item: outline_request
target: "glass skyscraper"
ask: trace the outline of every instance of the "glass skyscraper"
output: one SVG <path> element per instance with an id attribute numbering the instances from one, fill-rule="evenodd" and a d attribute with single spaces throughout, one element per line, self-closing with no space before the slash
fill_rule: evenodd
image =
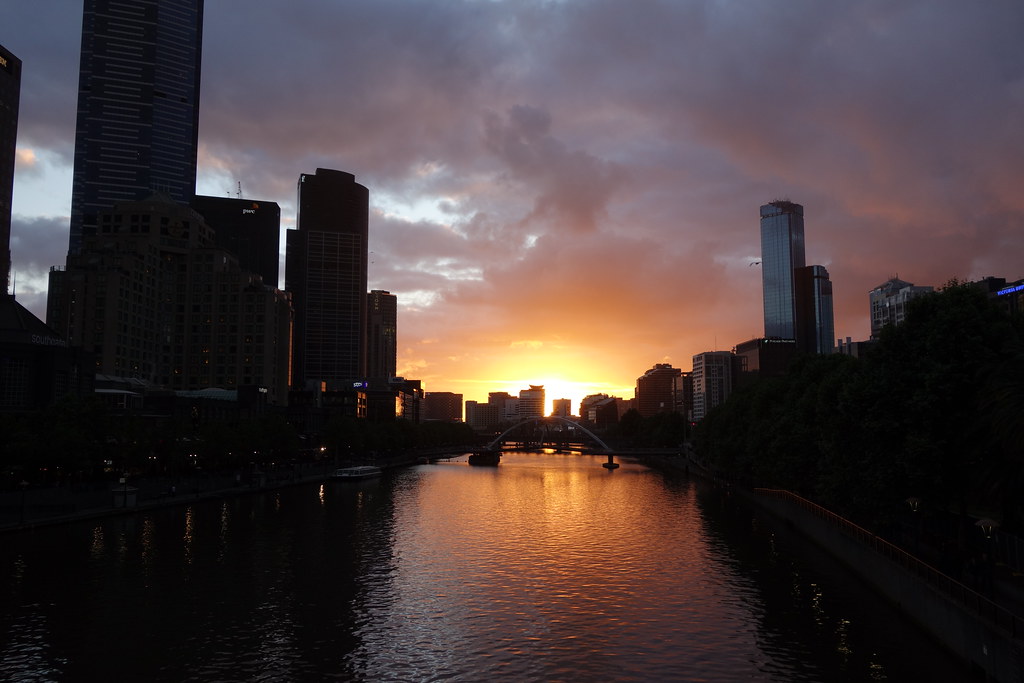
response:
<path id="1" fill-rule="evenodd" d="M 315 174 L 301 174 L 298 185 L 298 211 L 296 229 L 287 230 L 285 289 L 292 293 L 294 312 L 292 386 L 301 389 L 316 389 L 326 383 L 329 389 L 338 389 L 366 378 L 367 278 L 368 238 L 368 189 L 355 182 L 355 176 L 347 172 L 318 168 Z"/>
<path id="2" fill-rule="evenodd" d="M 781 200 L 760 206 L 761 261 L 763 288 L 764 334 L 766 338 L 797 339 L 797 322 L 795 270 L 805 266 L 803 206 L 787 201 Z"/>
<path id="3" fill-rule="evenodd" d="M 111 210 L 115 202 L 136 201 L 159 191 L 178 203 L 188 203 L 194 196 L 197 158 L 203 8 L 204 0 L 84 0 L 69 247 L 69 253 L 77 253 L 82 244 L 82 232 L 94 230 L 98 214 Z"/>
<path id="4" fill-rule="evenodd" d="M 812 265 L 795 270 L 797 319 L 796 332 L 797 348 L 802 351 L 820 354 L 831 354 L 834 349 L 834 319 L 832 293 L 832 284 L 827 270 L 821 265 Z"/>

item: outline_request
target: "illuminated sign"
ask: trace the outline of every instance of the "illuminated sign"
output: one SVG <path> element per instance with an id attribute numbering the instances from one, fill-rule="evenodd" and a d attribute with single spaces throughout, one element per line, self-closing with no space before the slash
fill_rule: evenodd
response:
<path id="1" fill-rule="evenodd" d="M 1024 290 L 1024 284 L 1022 284 L 1002 289 L 996 292 L 996 296 L 1001 296 L 1017 292 Z"/>
<path id="2" fill-rule="evenodd" d="M 6 58 L 2 55 L 0 55 L 0 66 L 5 67 L 5 69 L 8 65 L 8 62 Z"/>

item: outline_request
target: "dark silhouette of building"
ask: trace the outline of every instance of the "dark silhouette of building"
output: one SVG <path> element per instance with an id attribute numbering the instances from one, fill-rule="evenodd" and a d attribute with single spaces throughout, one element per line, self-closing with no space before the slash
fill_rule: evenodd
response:
<path id="1" fill-rule="evenodd" d="M 292 372 L 292 383 L 295 388 L 338 386 L 363 381 L 366 375 L 368 189 L 355 182 L 355 176 L 347 172 L 318 168 L 315 174 L 301 174 L 298 185 L 298 213 L 295 229 L 288 230 L 286 244 L 286 288 L 292 295 L 295 314 Z"/>
<path id="2" fill-rule="evenodd" d="M 425 392 L 423 396 L 422 409 L 422 420 L 427 421 L 438 421 L 457 422 L 462 421 L 463 413 L 463 395 L 450 392 Z"/>
<path id="3" fill-rule="evenodd" d="M 796 336 L 797 348 L 803 351 L 820 354 L 831 354 L 834 349 L 834 320 L 832 286 L 827 270 L 818 264 L 796 269 L 794 276 L 796 288 Z"/>
<path id="4" fill-rule="evenodd" d="M 95 227 L 97 215 L 119 203 L 142 199 L 158 191 L 181 203 L 188 203 L 194 196 L 197 160 L 203 11 L 203 0 L 85 0 L 82 33 L 69 245 L 69 253 L 76 253 L 82 245 L 83 235 Z"/>
<path id="5" fill-rule="evenodd" d="M 196 211 L 161 194 L 144 200 L 123 203 L 99 215 L 96 231 L 87 235 L 78 254 L 69 254 L 67 267 L 51 274 L 46 322 L 66 337 L 70 345 L 82 347 L 96 357 L 95 372 L 119 378 L 134 378 L 179 391 L 220 388 L 232 391 L 251 384 L 265 389 L 270 405 L 287 403 L 291 309 L 287 294 L 263 283 L 259 275 L 241 269 L 234 255 L 215 244 L 213 231 Z"/>
<path id="6" fill-rule="evenodd" d="M 746 385 L 759 378 L 781 376 L 786 374 L 796 354 L 796 341 L 791 339 L 767 338 L 756 338 L 736 345 L 734 351 L 736 362 L 734 369 L 734 386 L 738 388 Z"/>
<path id="7" fill-rule="evenodd" d="M 3 279 L 4 288 L 2 294 L 10 292 L 11 253 L 10 248 L 12 203 L 20 93 L 20 84 L 22 68 L 21 60 L 0 45 L 0 275 Z"/>
<path id="8" fill-rule="evenodd" d="M 280 207 L 276 202 L 248 199 L 199 195 L 193 198 L 191 205 L 214 231 L 215 243 L 236 256 L 242 269 L 258 274 L 266 285 L 277 287 L 279 280 L 280 248 Z"/>
<path id="9" fill-rule="evenodd" d="M 679 368 L 675 368 L 670 364 L 656 364 L 636 380 L 635 395 L 637 411 L 643 416 L 647 417 L 662 413 L 670 413 L 676 411 L 678 400 L 676 394 L 676 378 L 680 377 L 682 372 Z"/>
<path id="10" fill-rule="evenodd" d="M 368 318 L 367 329 L 367 377 L 375 379 L 387 379 L 397 376 L 397 297 L 384 290 L 373 290 L 367 296 L 367 314 Z"/>

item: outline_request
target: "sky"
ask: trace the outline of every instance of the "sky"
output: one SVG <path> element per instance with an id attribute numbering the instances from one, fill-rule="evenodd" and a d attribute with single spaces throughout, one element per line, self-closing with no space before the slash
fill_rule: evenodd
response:
<path id="1" fill-rule="evenodd" d="M 632 398 L 636 379 L 658 362 L 689 370 L 696 353 L 725 349 L 763 334 L 758 206 L 779 198 L 804 205 L 807 263 L 825 265 L 834 284 L 836 337 L 869 337 L 868 291 L 896 275 L 917 285 L 940 286 L 951 279 L 1024 278 L 1024 5 L 1017 0 L 836 0 L 719 1 L 651 0 L 205 0 L 198 192 L 279 202 L 285 229 L 293 226 L 298 175 L 329 167 L 350 172 L 371 191 L 369 287 L 398 295 L 398 373 L 433 391 L 454 391 L 473 401 L 543 383 L 550 399 L 600 393 Z M 11 244 L 17 300 L 44 319 L 47 271 L 66 262 L 82 0 L 0 0 L 0 42 L 24 61 Z"/>

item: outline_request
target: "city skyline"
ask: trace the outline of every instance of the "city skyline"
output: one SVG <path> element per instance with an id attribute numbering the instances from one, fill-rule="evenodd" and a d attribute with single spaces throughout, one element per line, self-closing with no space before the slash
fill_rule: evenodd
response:
<path id="1" fill-rule="evenodd" d="M 868 292 L 894 276 L 936 288 L 951 278 L 1021 277 L 1015 257 L 1024 239 L 1024 202 L 1016 191 L 1024 170 L 1019 120 L 1024 110 L 1024 52 L 1012 29 L 1024 16 L 1012 3 L 970 7 L 943 2 L 800 4 L 738 12 L 713 3 L 624 5 L 589 3 L 348 3 L 342 7 L 310 0 L 287 8 L 253 1 L 242 14 L 209 4 L 205 15 L 198 193 L 259 198 L 281 205 L 282 230 L 295 225 L 294 178 L 317 167 L 346 169 L 371 190 L 369 289 L 385 289 L 398 297 L 398 374 L 423 380 L 427 391 L 452 391 L 480 401 L 491 391 L 545 385 L 552 399 L 598 393 L 630 396 L 637 376 L 657 362 L 687 369 L 696 353 L 726 349 L 762 333 L 757 206 L 781 196 L 803 204 L 811 233 L 806 262 L 824 265 L 835 286 L 835 336 L 866 340 L 870 332 Z M 18 300 L 42 318 L 48 267 L 63 264 L 68 232 L 81 2 L 23 3 L 8 10 L 1 42 L 24 62 L 11 246 Z"/>

